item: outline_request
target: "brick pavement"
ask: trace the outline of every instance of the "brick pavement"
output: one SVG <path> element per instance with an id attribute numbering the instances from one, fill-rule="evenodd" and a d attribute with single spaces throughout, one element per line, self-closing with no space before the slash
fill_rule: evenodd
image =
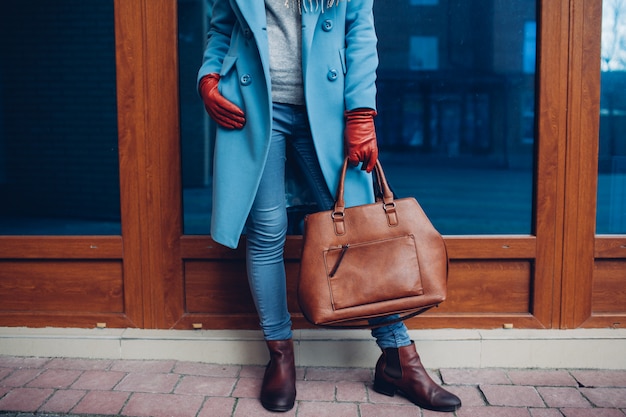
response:
<path id="1" fill-rule="evenodd" d="M 278 415 L 264 410 L 257 399 L 263 373 L 263 366 L 230 366 L 176 361 L 94 360 L 59 358 L 29 358 L 0 356 L 0 417 L 79 416 L 106 416 L 110 415 L 168 417 L 260 417 Z M 331 368 L 297 368 L 297 405 L 290 412 L 278 414 L 287 417 L 427 417 L 447 415 L 467 417 L 626 417 L 626 371 L 554 369 L 443 369 L 429 371 L 433 378 L 461 397 L 464 406 L 455 413 L 439 413 L 419 409 L 400 396 L 388 397 L 374 392 L 372 388 L 373 369 Z"/>

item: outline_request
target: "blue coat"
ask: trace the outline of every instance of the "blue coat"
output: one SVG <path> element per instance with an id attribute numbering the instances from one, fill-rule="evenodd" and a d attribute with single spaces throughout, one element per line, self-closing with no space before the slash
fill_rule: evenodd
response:
<path id="1" fill-rule="evenodd" d="M 268 151 L 271 132 L 272 110 L 269 65 L 269 52 L 264 4 L 263 0 L 215 0 L 203 63 L 199 71 L 198 80 L 210 73 L 220 73 L 219 89 L 222 95 L 240 107 L 246 115 L 246 124 L 242 130 L 228 130 L 217 126 L 215 134 L 213 176 L 213 199 L 211 235 L 215 241 L 233 249 L 237 246 L 258 187 Z M 344 157 L 344 111 L 362 107 L 376 109 L 376 72 L 378 61 L 373 15 L 373 0 L 341 0 L 338 5 L 326 9 L 302 12 L 302 58 L 305 100 L 315 146 L 328 187 L 334 195 Z M 356 167 L 348 172 L 345 194 L 347 205 L 365 204 L 373 201 L 371 176 Z"/>

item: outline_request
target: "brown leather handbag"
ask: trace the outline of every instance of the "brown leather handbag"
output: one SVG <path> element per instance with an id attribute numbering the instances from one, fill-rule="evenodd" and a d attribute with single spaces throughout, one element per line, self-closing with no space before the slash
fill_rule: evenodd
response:
<path id="1" fill-rule="evenodd" d="M 444 240 L 431 223 L 415 198 L 394 198 L 379 161 L 376 165 L 376 177 L 380 192 L 375 203 L 345 208 L 344 184 L 348 163 L 347 158 L 343 165 L 333 210 L 306 215 L 305 219 L 302 254 L 298 284 L 298 299 L 301 310 L 308 321 L 319 326 L 353 328 L 377 327 L 370 320 L 396 314 L 396 320 L 403 320 L 421 313 L 443 302 L 446 298 L 448 259 Z"/>

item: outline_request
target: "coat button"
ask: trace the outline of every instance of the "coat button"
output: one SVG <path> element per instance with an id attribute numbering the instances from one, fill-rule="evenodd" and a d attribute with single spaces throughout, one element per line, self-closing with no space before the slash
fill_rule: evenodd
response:
<path id="1" fill-rule="evenodd" d="M 327 32 L 331 31 L 333 27 L 333 23 L 332 20 L 328 19 L 322 22 L 322 29 Z"/>
<path id="2" fill-rule="evenodd" d="M 338 71 L 334 69 L 332 69 L 328 71 L 327 76 L 328 80 L 333 81 L 335 81 L 338 77 Z"/>
<path id="3" fill-rule="evenodd" d="M 240 83 L 245 86 L 251 84 L 252 78 L 249 74 L 243 74 L 240 78 Z"/>
<path id="4" fill-rule="evenodd" d="M 250 28 L 246 28 L 243 30 L 243 34 L 246 39 L 250 39 L 252 36 L 252 32 Z"/>

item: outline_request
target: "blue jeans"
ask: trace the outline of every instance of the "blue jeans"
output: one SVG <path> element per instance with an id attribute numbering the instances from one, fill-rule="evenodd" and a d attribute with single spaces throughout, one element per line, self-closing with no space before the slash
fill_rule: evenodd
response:
<path id="1" fill-rule="evenodd" d="M 292 338 L 291 319 L 287 306 L 286 279 L 283 254 L 287 231 L 287 214 L 285 198 L 285 163 L 287 157 L 293 158 L 308 186 L 311 190 L 318 206 L 322 210 L 329 210 L 335 201 L 327 186 L 319 165 L 313 143 L 305 107 L 274 103 L 271 143 L 267 160 L 246 226 L 247 236 L 246 256 L 248 279 L 264 336 L 266 340 L 283 340 Z M 372 329 L 372 334 L 381 348 L 406 346 L 411 342 L 404 323 L 400 322 Z"/>

